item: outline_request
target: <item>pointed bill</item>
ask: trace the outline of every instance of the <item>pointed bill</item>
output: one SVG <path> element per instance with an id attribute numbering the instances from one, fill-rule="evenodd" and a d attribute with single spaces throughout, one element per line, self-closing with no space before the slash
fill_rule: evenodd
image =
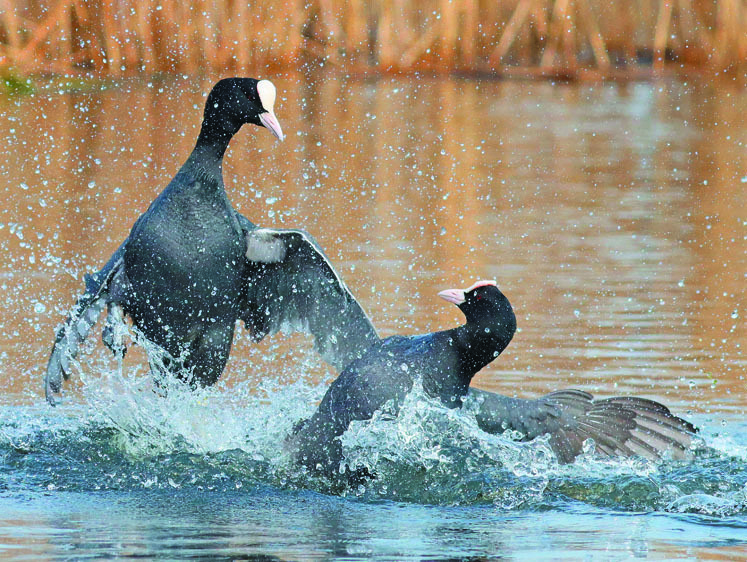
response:
<path id="1" fill-rule="evenodd" d="M 448 289 L 450 290 L 445 290 L 438 293 L 438 296 L 448 301 L 457 305 L 461 304 L 465 302 L 465 291 L 458 289 Z"/>
<path id="2" fill-rule="evenodd" d="M 283 141 L 284 137 L 282 129 L 274 113 L 268 111 L 260 114 L 259 118 L 263 126 L 269 130 L 281 141 Z"/>

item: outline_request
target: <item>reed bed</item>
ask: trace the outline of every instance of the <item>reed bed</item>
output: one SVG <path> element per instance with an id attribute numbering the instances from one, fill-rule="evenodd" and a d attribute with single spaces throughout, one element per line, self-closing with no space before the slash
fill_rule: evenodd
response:
<path id="1" fill-rule="evenodd" d="M 293 68 L 310 61 L 319 61 L 353 72 L 402 72 L 414 70 L 551 74 L 592 69 L 602 73 L 629 69 L 702 66 L 720 69 L 739 67 L 747 60 L 747 0 L 312 0 L 0 0 L 0 71 L 28 74 L 68 74 L 90 72 L 111 77 L 136 72 L 241 72 L 261 68 Z"/>

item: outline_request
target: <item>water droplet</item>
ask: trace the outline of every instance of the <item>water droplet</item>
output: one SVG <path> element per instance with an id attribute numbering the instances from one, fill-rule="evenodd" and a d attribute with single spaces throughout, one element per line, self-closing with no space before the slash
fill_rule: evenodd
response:
<path id="1" fill-rule="evenodd" d="M 577 310 L 577 309 L 573 311 L 574 316 L 577 318 L 579 318 L 581 313 L 580 314 L 580 310 Z"/>
<path id="2" fill-rule="evenodd" d="M 38 314 L 42 314 L 46 312 L 46 307 L 43 303 L 39 302 L 37 302 L 34 306 L 34 312 Z"/>

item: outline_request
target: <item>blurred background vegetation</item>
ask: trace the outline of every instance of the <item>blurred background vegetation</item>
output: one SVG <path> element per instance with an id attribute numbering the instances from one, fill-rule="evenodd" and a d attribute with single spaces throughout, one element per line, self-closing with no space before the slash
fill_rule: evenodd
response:
<path id="1" fill-rule="evenodd" d="M 699 69 L 739 72 L 747 59 L 747 0 L 260 0 L 0 0 L 0 74 L 9 88 L 22 87 L 24 76 L 93 74 L 107 77 L 139 73 L 243 72 L 259 69 L 293 68 L 312 60 L 349 72 L 382 73 L 417 71 L 481 73 L 561 77 L 631 75 Z"/>

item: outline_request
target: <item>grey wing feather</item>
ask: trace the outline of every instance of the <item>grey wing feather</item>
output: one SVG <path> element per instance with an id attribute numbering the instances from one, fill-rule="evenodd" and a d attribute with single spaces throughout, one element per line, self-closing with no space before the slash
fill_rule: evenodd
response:
<path id="1" fill-rule="evenodd" d="M 549 435 L 549 443 L 562 463 L 572 462 L 583 450 L 583 444 L 588 439 L 594 440 L 597 453 L 609 456 L 640 456 L 651 459 L 658 459 L 668 455 L 675 459 L 689 458 L 697 430 L 691 423 L 674 415 L 662 404 L 647 399 L 635 397 L 618 397 L 594 401 L 592 395 L 579 390 L 567 390 L 557 391 L 535 400 L 516 399 L 485 391 L 471 388 L 469 394 L 480 402 L 477 418 L 478 425 L 486 432 L 497 433 L 510 429 L 520 432 L 527 441 L 543 434 Z"/>
<path id="2" fill-rule="evenodd" d="M 331 264 L 321 248 L 309 234 L 301 230 L 254 228 L 247 231 L 247 256 L 250 272 L 246 281 L 244 309 L 240 316 L 257 341 L 279 331 L 304 331 L 314 336 L 316 349 L 326 361 L 339 371 L 359 357 L 379 339 L 370 320 Z"/>
<path id="3" fill-rule="evenodd" d="M 92 275 L 85 275 L 86 292 L 77 300 L 65 322 L 58 328 L 54 345 L 48 363 L 45 375 L 45 397 L 52 406 L 56 405 L 53 394 L 61 391 L 62 381 L 69 378 L 71 370 L 70 361 L 76 357 L 79 347 L 97 321 L 103 308 L 108 302 L 110 288 L 116 283 L 115 279 L 123 275 L 123 259 L 125 244 L 123 243 L 106 264 L 103 269 Z"/>

